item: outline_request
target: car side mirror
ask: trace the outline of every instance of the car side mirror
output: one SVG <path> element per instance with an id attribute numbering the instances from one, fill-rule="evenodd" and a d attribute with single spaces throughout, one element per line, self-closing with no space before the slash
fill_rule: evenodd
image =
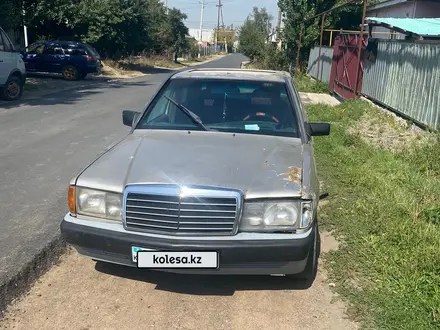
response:
<path id="1" fill-rule="evenodd" d="M 330 133 L 330 124 L 328 123 L 307 123 L 309 130 L 310 135 L 313 136 L 328 136 Z"/>
<path id="2" fill-rule="evenodd" d="M 141 114 L 140 112 L 128 110 L 124 110 L 122 114 L 123 124 L 126 126 L 133 127 L 133 125 L 137 119 L 138 119 Z"/>

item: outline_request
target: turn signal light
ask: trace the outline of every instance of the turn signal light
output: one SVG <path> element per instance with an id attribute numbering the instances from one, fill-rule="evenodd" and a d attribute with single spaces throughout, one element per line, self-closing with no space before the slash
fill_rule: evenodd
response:
<path id="1" fill-rule="evenodd" d="M 75 199 L 76 191 L 75 186 L 71 185 L 68 190 L 68 200 L 69 210 L 71 214 L 76 214 L 76 197 Z"/>

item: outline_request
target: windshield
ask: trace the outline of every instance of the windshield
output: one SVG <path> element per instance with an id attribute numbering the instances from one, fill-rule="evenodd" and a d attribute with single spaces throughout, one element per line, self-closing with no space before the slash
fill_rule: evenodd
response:
<path id="1" fill-rule="evenodd" d="M 257 81 L 186 79 L 172 79 L 160 92 L 150 107 L 147 113 L 139 123 L 136 129 L 203 130 L 180 109 L 174 103 L 182 105 L 199 117 L 204 126 L 210 129 L 228 132 L 298 137 L 298 125 L 293 107 L 287 95 L 286 87 L 284 83 Z"/>

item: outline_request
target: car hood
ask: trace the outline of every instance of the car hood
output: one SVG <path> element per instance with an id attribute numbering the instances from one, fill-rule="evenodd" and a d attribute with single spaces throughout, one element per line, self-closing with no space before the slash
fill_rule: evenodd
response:
<path id="1" fill-rule="evenodd" d="M 229 188 L 241 190 L 247 199 L 253 198 L 296 197 L 301 195 L 301 185 L 303 158 L 303 147 L 300 139 L 248 134 L 236 134 L 220 132 L 148 130 L 139 130 L 130 135 L 104 153 L 79 175 L 76 184 L 80 186 L 118 192 L 122 193 L 126 185 L 135 184 L 165 184 L 198 185 Z"/>

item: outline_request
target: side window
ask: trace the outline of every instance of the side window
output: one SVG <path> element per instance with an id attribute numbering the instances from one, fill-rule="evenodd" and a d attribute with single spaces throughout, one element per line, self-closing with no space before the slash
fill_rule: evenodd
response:
<path id="1" fill-rule="evenodd" d="M 54 44 L 50 44 L 52 45 L 47 45 L 44 49 L 44 54 L 53 55 L 63 55 L 64 53 L 63 49 L 59 46 L 61 45 Z"/>
<path id="2" fill-rule="evenodd" d="M 63 46 L 65 53 L 65 54 L 74 56 L 83 55 L 87 55 L 86 51 L 84 48 L 73 45 L 65 45 Z"/>
<path id="3" fill-rule="evenodd" d="M 44 45 L 40 44 L 34 44 L 28 47 L 27 53 L 32 54 L 42 54 L 44 47 Z"/>
<path id="4" fill-rule="evenodd" d="M 53 44 L 51 45 L 47 45 L 44 49 L 43 54 L 52 55 L 62 55 L 64 54 L 63 49 L 59 46 L 61 45 Z"/>
<path id="5" fill-rule="evenodd" d="M 0 44 L 0 51 L 11 52 L 15 51 L 14 50 L 14 48 L 6 34 L 2 31 L 0 31 L 1 36 L 0 39 L 2 39 L 2 41 Z"/>
<path id="6" fill-rule="evenodd" d="M 84 48 L 76 47 L 72 49 L 72 55 L 77 55 L 75 56 L 82 55 L 87 55 L 87 53 L 85 49 Z"/>

